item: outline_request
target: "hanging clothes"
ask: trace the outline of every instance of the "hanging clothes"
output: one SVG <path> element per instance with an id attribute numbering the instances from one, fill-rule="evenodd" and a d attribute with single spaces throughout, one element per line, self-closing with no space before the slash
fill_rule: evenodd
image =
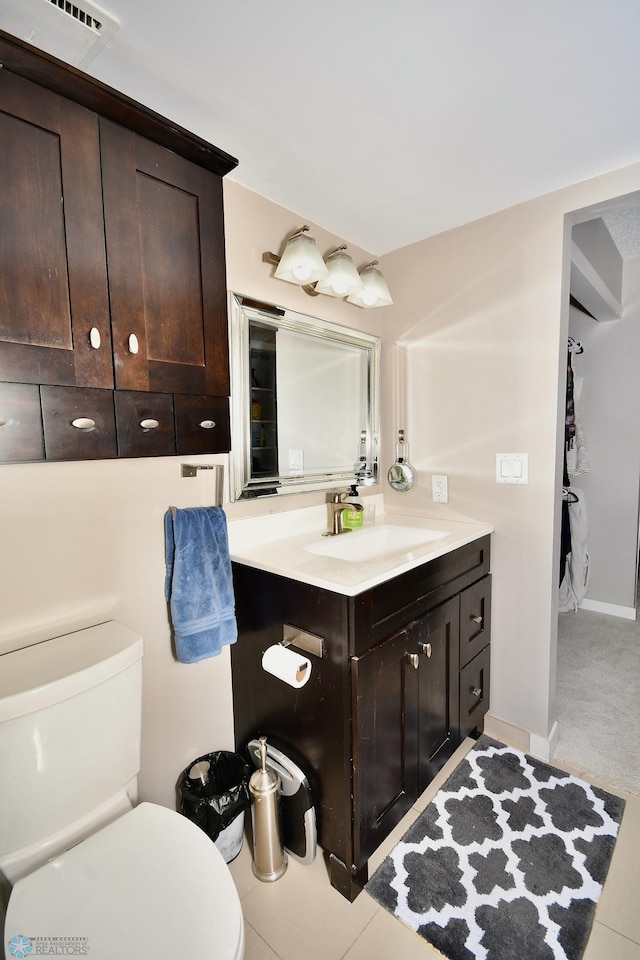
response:
<path id="1" fill-rule="evenodd" d="M 569 520 L 570 540 L 571 550 L 566 556 L 565 572 L 560 584 L 559 599 L 559 612 L 577 611 L 578 607 L 585 596 L 589 574 L 589 557 L 587 545 L 587 536 L 588 532 L 586 507 L 583 492 L 572 487 L 568 493 L 569 499 L 563 502 L 563 512 L 566 505 Z"/>
<path id="2" fill-rule="evenodd" d="M 565 443 L 567 447 L 572 443 L 575 436 L 575 420 L 574 397 L 574 376 L 572 366 L 572 353 L 570 349 L 567 354 L 567 371 L 566 394 L 565 431 Z"/>
<path id="3" fill-rule="evenodd" d="M 570 477 L 574 478 L 582 476 L 589 472 L 590 468 L 581 415 L 581 400 L 584 383 L 584 378 L 574 374 L 573 381 L 573 392 L 575 432 L 573 442 L 569 444 L 566 452 L 567 456 L 567 471 Z"/>

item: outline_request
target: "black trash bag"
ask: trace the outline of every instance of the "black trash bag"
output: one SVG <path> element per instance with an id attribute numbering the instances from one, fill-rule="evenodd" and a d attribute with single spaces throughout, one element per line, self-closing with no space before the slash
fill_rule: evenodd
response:
<path id="1" fill-rule="evenodd" d="M 192 761 L 180 776 L 179 785 L 181 812 L 200 827 L 214 842 L 223 830 L 233 822 L 239 814 L 250 805 L 250 796 L 248 787 L 251 771 L 247 762 L 238 754 L 226 751 L 217 751 L 202 756 Z M 206 784 L 197 776 L 193 778 L 188 775 L 195 765 L 205 761 L 209 763 L 208 778 Z"/>

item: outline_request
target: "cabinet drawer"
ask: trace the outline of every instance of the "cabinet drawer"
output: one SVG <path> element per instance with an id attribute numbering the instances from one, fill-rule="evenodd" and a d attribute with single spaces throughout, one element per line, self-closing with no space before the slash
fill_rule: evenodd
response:
<path id="1" fill-rule="evenodd" d="M 475 657 L 490 641 L 491 593 L 491 576 L 488 575 L 462 592 L 460 596 L 460 663 L 462 667 Z"/>
<path id="2" fill-rule="evenodd" d="M 489 706 L 490 674 L 490 646 L 488 645 L 469 663 L 460 672 L 460 740 L 464 739 L 480 722 L 487 711 Z"/>
<path id="3" fill-rule="evenodd" d="M 50 386 L 41 386 L 42 413 L 44 428 L 46 459 L 51 460 L 101 459 L 116 458 L 117 450 L 113 394 L 112 390 Z M 74 426 L 73 421 L 87 421 L 85 426 L 80 425 Z"/>
<path id="4" fill-rule="evenodd" d="M 196 454 L 228 452 L 230 448 L 229 405 L 227 397 L 177 395 L 174 396 L 177 454 Z"/>
<path id="5" fill-rule="evenodd" d="M 44 443 L 40 404 L 40 391 L 38 385 L 17 383 L 0 383 L 0 461 L 27 461 L 44 459 Z"/>
<path id="6" fill-rule="evenodd" d="M 176 453 L 175 443 L 173 398 L 171 394 L 157 394 L 138 391 L 116 391 L 114 395 L 119 457 L 169 456 Z"/>

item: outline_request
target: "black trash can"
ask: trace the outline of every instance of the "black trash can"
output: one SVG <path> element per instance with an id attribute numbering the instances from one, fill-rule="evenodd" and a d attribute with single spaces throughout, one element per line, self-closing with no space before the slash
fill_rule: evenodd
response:
<path id="1" fill-rule="evenodd" d="M 215 751 L 194 759 L 179 777 L 180 811 L 199 826 L 215 843 L 227 863 L 237 856 L 242 846 L 244 826 L 244 812 L 250 803 L 248 785 L 251 772 L 250 768 L 241 755 L 227 751 Z"/>

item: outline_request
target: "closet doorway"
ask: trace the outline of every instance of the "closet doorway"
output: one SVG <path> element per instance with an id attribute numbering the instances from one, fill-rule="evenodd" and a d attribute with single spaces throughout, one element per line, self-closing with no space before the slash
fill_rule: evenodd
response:
<path id="1" fill-rule="evenodd" d="M 640 195 L 612 201 L 609 207 L 577 213 L 572 238 L 572 299 L 569 309 L 568 350 L 574 381 L 575 413 L 583 434 L 577 458 L 583 469 L 570 476 L 568 489 L 581 496 L 586 517 L 586 547 L 589 557 L 587 586 L 577 610 L 559 613 L 556 694 L 558 741 L 552 759 L 570 763 L 576 769 L 594 778 L 603 777 L 613 784 L 640 794 L 640 708 L 636 694 L 640 665 L 640 622 L 636 618 L 639 567 L 640 399 Z"/>

